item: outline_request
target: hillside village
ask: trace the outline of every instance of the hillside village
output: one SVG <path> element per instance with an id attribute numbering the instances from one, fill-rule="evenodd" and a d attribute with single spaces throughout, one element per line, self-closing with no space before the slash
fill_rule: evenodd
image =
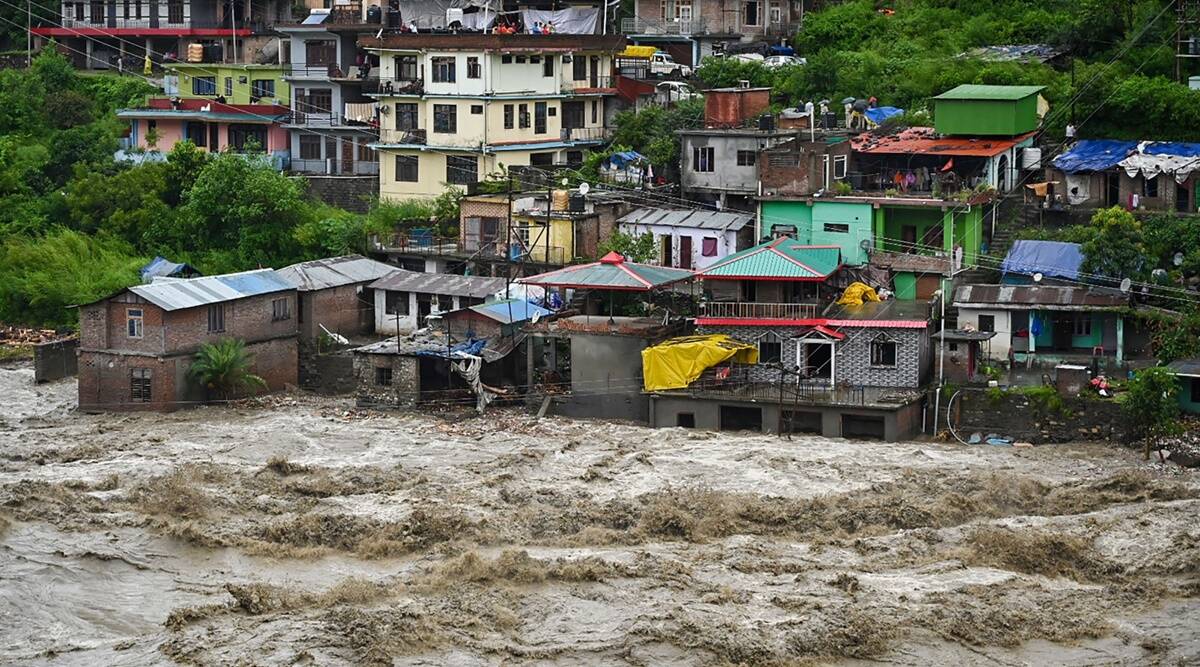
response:
<path id="1" fill-rule="evenodd" d="M 129 0 L 40 6 L 26 17 L 28 46 L 1 74 L 50 101 L 96 93 L 84 121 L 17 118 L 0 142 L 2 216 L 0 365 L 15 405 L 1 421 L 14 437 L 0 477 L 0 531 L 79 530 L 62 503 L 91 503 L 95 524 L 268 559 L 400 559 L 428 626 L 369 616 L 400 602 L 379 571 L 318 596 L 271 583 L 223 583 L 231 603 L 173 606 L 141 658 L 207 663 L 203 632 L 231 647 L 240 615 L 295 624 L 281 643 L 301 645 L 311 622 L 331 644 L 305 649 L 316 662 L 454 661 L 501 651 L 524 662 L 537 654 L 532 606 L 504 596 L 560 596 L 587 616 L 579 589 L 621 579 L 671 580 L 649 547 L 670 541 L 721 552 L 712 583 L 688 582 L 676 602 L 646 602 L 672 630 L 643 627 L 638 603 L 622 598 L 599 661 L 759 664 L 897 657 L 900 639 L 925 642 L 901 664 L 961 664 L 975 653 L 1023 663 L 1028 639 L 1051 641 L 1047 664 L 1073 663 L 1072 643 L 1134 636 L 1137 649 L 1096 648 L 1115 661 L 1200 659 L 1194 631 L 1147 632 L 1162 609 L 1195 619 L 1195 470 L 1200 464 L 1200 125 L 1113 124 L 1119 88 L 1097 101 L 1086 89 L 1103 75 L 1080 35 L 1052 43 L 983 43 L 954 56 L 995 74 L 961 77 L 951 64 L 926 98 L 882 85 L 839 97 L 851 66 L 812 46 L 837 19 L 880 26 L 926 9 L 921 2 L 383 2 L 229 3 Z M 844 635 L 803 640 L 746 620 L 764 599 L 798 627 L 825 602 L 779 601 L 778 582 L 727 579 L 737 538 L 764 560 L 796 558 L 799 517 L 834 511 L 794 502 L 863 502 L 863 517 L 841 517 L 797 572 L 841 550 L 857 563 L 830 584 L 849 597 Z M 891 618 L 871 569 L 939 567 L 950 561 L 972 573 L 946 590 L 965 597 L 999 571 L 1064 609 L 1061 629 L 994 600 L 997 625 L 1044 628 L 998 638 L 965 620 L 943 621 L 931 587 Z M 1200 3 L 1179 0 L 1118 12 L 1131 48 L 1170 25 L 1179 109 L 1200 101 Z M 171 477 L 134 466 L 128 482 L 101 448 L 70 459 L 51 439 L 112 430 L 133 438 L 139 424 L 158 435 Z M 1162 573 L 1105 541 L 1137 511 L 1162 512 Z M 476 478 L 467 435 L 507 467 L 523 455 L 535 471 L 527 489 L 517 471 Z M 465 584 L 493 594 L 474 623 L 440 607 Z M 202 465 L 182 443 L 208 428 L 237 445 Z M 1048 578 L 1103 589 L 1103 604 L 1066 600 L 1038 586 Z M 631 519 L 600 518 L 594 482 L 639 508 Z M 680 612 L 702 588 L 704 605 L 747 605 L 717 623 Z M 858 446 L 878 459 L 824 487 L 820 466 L 845 466 Z M 279 648 L 255 635 L 238 659 L 271 662 Z M 89 161 L 56 166 L 54 153 L 28 138 L 80 134 L 48 145 Z M 337 438 L 368 448 L 388 464 L 345 460 Z M 589 663 L 585 638 L 541 657 Z M 681 577 L 693 577 L 703 558 L 671 545 Z M 939 465 L 990 477 L 952 480 L 933 497 Z M 385 430 L 404 442 L 380 455 L 370 429 Z M 996 475 L 1011 466 L 1023 486 L 1001 495 Z M 31 463 L 82 467 L 41 480 Z M 737 474 L 732 450 L 745 445 L 750 464 Z M 575 612 L 562 614 L 562 637 L 578 631 Z M 565 465 L 594 445 L 598 462 Z M 796 451 L 816 457 L 794 475 Z M 727 466 L 732 478 L 688 467 Z M 672 464 L 662 442 L 688 453 Z M 658 465 L 652 482 L 631 469 Z"/>

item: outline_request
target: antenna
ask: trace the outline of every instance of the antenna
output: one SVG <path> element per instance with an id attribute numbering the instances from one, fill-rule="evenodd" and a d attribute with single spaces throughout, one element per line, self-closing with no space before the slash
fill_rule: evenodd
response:
<path id="1" fill-rule="evenodd" d="M 1127 293 L 1131 290 L 1132 282 L 1130 278 L 1126 277 L 1121 281 L 1120 286 L 1120 292 Z"/>

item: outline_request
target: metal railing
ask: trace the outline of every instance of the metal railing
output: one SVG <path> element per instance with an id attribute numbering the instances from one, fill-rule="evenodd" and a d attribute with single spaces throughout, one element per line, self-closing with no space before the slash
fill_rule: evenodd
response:
<path id="1" fill-rule="evenodd" d="M 335 127 L 354 126 L 378 129 L 377 122 L 366 122 L 348 118 L 342 114 L 334 112 L 304 112 L 292 111 L 289 116 L 287 124 L 311 127 Z"/>
<path id="2" fill-rule="evenodd" d="M 588 76 L 587 78 L 576 80 L 564 81 L 561 86 L 560 90 L 564 93 L 569 93 L 581 89 L 593 89 L 597 88 L 602 89 L 614 88 L 616 86 L 615 77 L 611 76 Z"/>
<path id="3" fill-rule="evenodd" d="M 380 142 L 386 144 L 398 144 L 425 145 L 427 141 L 427 131 L 422 129 L 406 130 L 385 129 L 385 128 L 380 130 Z"/>
<path id="4" fill-rule="evenodd" d="M 379 67 L 371 67 L 366 77 L 361 76 L 361 67 L 354 64 L 341 65 L 334 63 L 327 64 L 292 64 L 290 70 L 290 75 L 296 77 L 305 77 L 324 78 L 353 81 L 361 81 L 365 82 L 378 79 Z"/>
<path id="5" fill-rule="evenodd" d="M 61 27 L 78 29 L 87 28 L 106 28 L 139 29 L 161 28 L 182 29 L 186 28 L 199 29 L 233 29 L 232 23 L 213 19 L 191 19 L 175 21 L 164 18 L 155 19 L 151 18 L 134 19 L 116 18 L 110 18 L 106 16 L 101 20 L 97 21 L 90 19 L 77 19 L 72 16 L 62 18 Z M 237 27 L 240 31 L 248 29 L 257 32 L 262 28 L 258 22 L 245 22 L 239 21 Z"/>
<path id="6" fill-rule="evenodd" d="M 594 127 L 590 128 L 563 128 L 561 131 L 561 141 L 606 141 L 612 137 L 614 132 L 614 128 L 608 127 Z"/>
<path id="7" fill-rule="evenodd" d="M 745 302 L 702 302 L 700 312 L 702 317 L 721 318 L 766 319 L 790 320 L 799 319 L 811 319 L 817 317 L 819 305 L 809 303 L 767 303 Z"/>
<path id="8" fill-rule="evenodd" d="M 293 159 L 290 163 L 291 171 L 312 174 L 337 175 L 377 175 L 379 168 L 378 161 L 354 160 L 348 163 L 340 159 Z"/>
<path id="9" fill-rule="evenodd" d="M 383 95 L 396 94 L 404 94 L 415 95 L 422 94 L 424 90 L 423 81 L 419 80 L 410 80 L 367 78 L 362 80 L 362 93 L 367 94 Z"/>
<path id="10" fill-rule="evenodd" d="M 622 32 L 626 34 L 684 35 L 695 34 L 702 34 L 708 32 L 707 25 L 703 19 L 696 18 L 685 20 L 673 20 L 669 21 L 648 19 L 640 18 L 624 18 L 621 22 Z"/>
<path id="11" fill-rule="evenodd" d="M 410 233 L 396 233 L 391 235 L 385 250 L 404 253 L 429 254 L 439 255 L 448 254 L 461 254 L 462 249 L 458 238 L 437 236 L 432 234 Z"/>

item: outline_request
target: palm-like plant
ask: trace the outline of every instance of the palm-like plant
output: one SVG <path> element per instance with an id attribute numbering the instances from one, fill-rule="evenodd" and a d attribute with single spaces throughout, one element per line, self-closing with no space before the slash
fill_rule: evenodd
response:
<path id="1" fill-rule="evenodd" d="M 264 379 L 250 372 L 251 356 L 246 352 L 244 342 L 238 339 L 226 338 L 214 343 L 203 343 L 189 369 L 189 375 L 200 382 L 209 390 L 215 392 L 223 399 L 245 390 L 266 388 L 267 384 Z"/>

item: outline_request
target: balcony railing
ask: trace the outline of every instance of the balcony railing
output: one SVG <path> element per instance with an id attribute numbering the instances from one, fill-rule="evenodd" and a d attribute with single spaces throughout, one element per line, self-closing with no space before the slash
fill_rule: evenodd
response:
<path id="1" fill-rule="evenodd" d="M 561 92 L 566 93 L 570 93 L 580 89 L 601 89 L 616 88 L 615 77 L 609 76 L 589 76 L 588 78 L 563 82 L 561 88 Z"/>
<path id="2" fill-rule="evenodd" d="M 666 21 L 641 18 L 623 18 L 621 24 L 622 32 L 626 34 L 671 35 L 679 35 L 702 34 L 707 32 L 705 20 L 697 19 Z"/>
<path id="3" fill-rule="evenodd" d="M 337 127 L 352 126 L 378 129 L 378 122 L 373 120 L 365 122 L 357 117 L 350 117 L 334 112 L 313 112 L 309 113 L 294 111 L 290 114 L 287 123 L 293 125 L 302 125 L 308 127 Z"/>
<path id="4" fill-rule="evenodd" d="M 363 81 L 362 90 L 364 94 L 385 95 L 395 94 L 418 95 L 423 93 L 423 80 L 408 80 L 386 79 L 368 78 Z"/>
<path id="5" fill-rule="evenodd" d="M 338 159 L 323 160 L 319 159 L 292 159 L 290 165 L 292 171 L 310 174 L 337 175 L 347 176 L 352 175 L 377 175 L 379 167 L 377 161 L 353 160 L 349 162 Z"/>
<path id="6" fill-rule="evenodd" d="M 593 141 L 605 141 L 611 138 L 614 132 L 614 128 L 608 127 L 594 127 L 592 128 L 563 128 L 561 131 L 561 140 L 582 142 Z"/>
<path id="7" fill-rule="evenodd" d="M 380 142 L 386 144 L 398 144 L 425 145 L 427 141 L 427 134 L 426 130 L 405 130 L 383 129 L 380 132 Z"/>
<path id="8" fill-rule="evenodd" d="M 743 302 L 703 302 L 700 309 L 701 317 L 718 318 L 794 320 L 799 319 L 811 319 L 817 316 L 818 304 L 802 303 L 765 303 Z"/>
<path id="9" fill-rule="evenodd" d="M 151 18 L 132 19 L 104 17 L 101 21 L 94 21 L 90 19 L 77 19 L 72 16 L 62 18 L 61 27 L 74 29 L 93 28 L 128 29 L 230 29 L 234 27 L 231 22 L 212 19 L 197 19 L 173 21 L 162 18 L 155 20 Z M 261 25 L 257 22 L 245 22 L 239 21 L 236 27 L 240 30 L 251 30 L 257 32 L 261 31 Z"/>
<path id="10" fill-rule="evenodd" d="M 429 254 L 439 255 L 450 254 L 460 254 L 462 250 L 459 239 L 452 237 L 445 237 L 428 234 L 395 233 L 391 235 L 386 250 L 404 253 Z"/>

